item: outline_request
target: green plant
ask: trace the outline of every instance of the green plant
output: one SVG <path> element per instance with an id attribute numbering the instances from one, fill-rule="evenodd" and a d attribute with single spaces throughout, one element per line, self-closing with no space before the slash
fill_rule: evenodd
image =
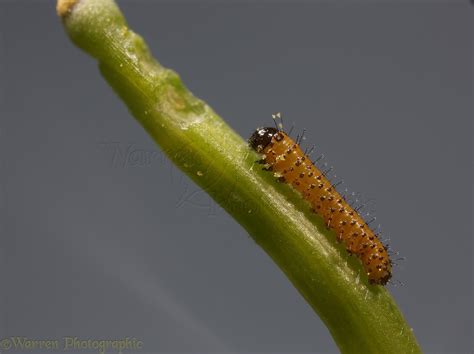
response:
<path id="1" fill-rule="evenodd" d="M 246 229 L 254 240 L 268 253 L 325 323 L 343 353 L 419 353 L 420 349 L 412 332 L 385 287 L 369 285 L 365 276 L 359 276 L 362 269 L 357 259 L 350 258 L 336 242 L 333 234 L 325 229 L 320 220 L 312 214 L 304 201 L 289 186 L 277 184 L 271 175 L 262 171 L 254 162 L 259 158 L 236 133 L 208 106 L 189 92 L 176 73 L 163 67 L 152 58 L 142 38 L 129 29 L 120 11 L 113 0 L 58 0 L 58 12 L 73 43 L 98 60 L 101 73 L 125 103 L 133 115 L 174 163 L 200 186 Z"/>

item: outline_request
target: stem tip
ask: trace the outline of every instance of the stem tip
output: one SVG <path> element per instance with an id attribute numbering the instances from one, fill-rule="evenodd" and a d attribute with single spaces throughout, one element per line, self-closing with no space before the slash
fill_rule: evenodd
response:
<path id="1" fill-rule="evenodd" d="M 73 6 L 79 1 L 77 0 L 58 0 L 56 8 L 58 16 L 62 17 L 60 18 L 65 18 L 72 10 Z"/>

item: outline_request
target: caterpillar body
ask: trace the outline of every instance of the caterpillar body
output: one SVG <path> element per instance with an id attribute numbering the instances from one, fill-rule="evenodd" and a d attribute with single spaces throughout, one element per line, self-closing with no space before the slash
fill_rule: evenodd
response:
<path id="1" fill-rule="evenodd" d="M 287 183 L 300 193 L 303 198 L 309 202 L 312 211 L 322 217 L 327 227 L 336 233 L 338 242 L 343 242 L 348 253 L 356 255 L 362 263 L 370 284 L 385 285 L 391 277 L 392 264 L 386 248 L 366 222 L 349 204 L 338 192 L 325 176 L 302 151 L 298 143 L 293 140 L 282 130 L 280 124 L 280 128 L 266 127 L 257 129 L 248 140 L 250 147 L 262 155 L 262 160 L 258 162 L 263 164 L 265 170 L 272 171 L 277 179 L 281 182 Z"/>

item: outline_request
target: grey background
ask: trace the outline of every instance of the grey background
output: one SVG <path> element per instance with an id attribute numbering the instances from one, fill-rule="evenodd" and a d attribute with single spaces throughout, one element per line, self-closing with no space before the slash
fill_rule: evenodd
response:
<path id="1" fill-rule="evenodd" d="M 1 235 L 0 274 L 2 280 L 0 337 L 19 336 L 41 339 L 69 336 L 96 339 L 134 337 L 144 341 L 143 352 L 309 352 L 332 353 L 338 351 L 325 327 L 266 254 L 254 244 L 243 229 L 167 161 L 99 75 L 95 62 L 71 44 L 55 15 L 54 4 L 44 1 L 0 2 L 1 171 L 0 228 Z M 190 89 L 217 110 L 236 131 L 246 139 L 255 127 L 271 124 L 270 113 L 282 110 L 287 124 L 307 129 L 307 143 L 315 143 L 349 188 L 377 201 L 377 216 L 393 248 L 406 258 L 393 272 L 405 286 L 389 287 L 426 353 L 472 353 L 472 60 L 472 10 L 467 1 L 333 2 L 201 2 L 119 1 L 132 28 L 142 34 L 161 63 L 178 71 Z"/>

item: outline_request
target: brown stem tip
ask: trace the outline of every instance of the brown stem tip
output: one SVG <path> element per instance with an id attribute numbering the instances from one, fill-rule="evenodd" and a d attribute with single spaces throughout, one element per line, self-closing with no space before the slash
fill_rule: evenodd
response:
<path id="1" fill-rule="evenodd" d="M 73 6 L 80 0 L 58 0 L 56 8 L 58 16 L 62 17 L 60 18 L 65 18 L 72 10 Z"/>

